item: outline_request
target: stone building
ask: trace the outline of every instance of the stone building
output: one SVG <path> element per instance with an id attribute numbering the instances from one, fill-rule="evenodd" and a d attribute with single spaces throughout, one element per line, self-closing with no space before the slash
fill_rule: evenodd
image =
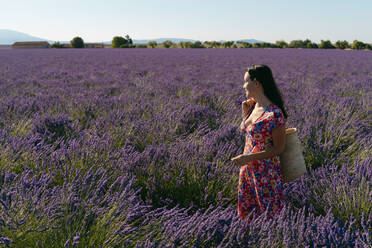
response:
<path id="1" fill-rule="evenodd" d="M 19 48 L 49 48 L 49 43 L 45 41 L 31 41 L 29 42 L 17 42 L 13 43 L 12 48 L 18 49 Z"/>

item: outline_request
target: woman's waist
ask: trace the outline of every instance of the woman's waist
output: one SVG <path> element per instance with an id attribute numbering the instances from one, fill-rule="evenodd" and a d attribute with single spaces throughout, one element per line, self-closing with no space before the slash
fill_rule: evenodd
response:
<path id="1" fill-rule="evenodd" d="M 265 143 L 261 142 L 257 142 L 253 141 L 254 142 L 250 142 L 246 143 L 245 147 L 247 151 L 254 152 L 259 152 L 268 150 L 269 148 L 273 146 L 272 142 L 269 141 Z"/>
<path id="2" fill-rule="evenodd" d="M 263 147 L 246 147 L 246 149 L 244 149 L 244 154 L 248 154 L 248 155 L 256 153 L 265 152 L 268 147 L 269 146 L 265 146 Z M 263 159 L 260 160 L 270 160 L 274 161 L 278 160 L 279 156 L 280 155 L 276 155 Z"/>

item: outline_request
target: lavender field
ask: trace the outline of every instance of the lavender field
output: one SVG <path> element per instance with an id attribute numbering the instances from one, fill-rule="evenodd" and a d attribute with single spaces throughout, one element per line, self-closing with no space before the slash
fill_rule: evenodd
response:
<path id="1" fill-rule="evenodd" d="M 371 247 L 372 233 L 372 141 L 372 51 L 315 49 L 59 49 L 0 50 L 0 247 Z M 287 127 L 297 127 L 308 172 L 295 181 L 283 184 L 288 200 L 278 219 L 267 220 L 265 215 L 256 216 L 252 224 L 246 225 L 237 215 L 237 200 L 239 168 L 229 159 L 243 152 L 245 138 L 239 129 L 241 118 L 241 103 L 246 97 L 242 87 L 244 71 L 250 64 L 265 64 L 269 66 L 281 91 L 288 116 Z"/>

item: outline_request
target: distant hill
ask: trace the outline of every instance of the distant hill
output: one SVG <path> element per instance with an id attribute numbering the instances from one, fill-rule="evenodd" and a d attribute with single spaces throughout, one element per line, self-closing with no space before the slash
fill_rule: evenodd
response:
<path id="1" fill-rule="evenodd" d="M 133 39 L 133 43 L 137 44 L 141 44 L 142 42 L 142 44 L 147 43 L 150 41 L 156 41 L 157 43 L 161 43 L 167 40 L 169 40 L 173 42 L 174 43 L 185 42 L 189 41 L 191 42 L 195 42 L 196 40 L 191 39 L 175 38 L 156 38 L 158 39 L 141 40 L 137 40 Z M 111 42 L 110 43 L 111 45 Z"/>
<path id="2" fill-rule="evenodd" d="M 0 45 L 10 45 L 14 43 L 14 42 L 23 41 L 46 41 L 50 43 L 53 43 L 54 41 L 49 40 L 33 36 L 32 36 L 28 34 L 16 31 L 3 29 L 0 29 Z"/>
<path id="3" fill-rule="evenodd" d="M 14 42 L 25 41 L 46 41 L 50 43 L 51 44 L 52 44 L 56 41 L 41 38 L 37 37 L 24 33 L 12 30 L 2 29 L 0 29 L 0 45 L 10 45 L 14 43 Z M 142 44 L 147 43 L 150 41 L 155 41 L 159 44 L 167 40 L 173 41 L 171 42 L 175 43 L 185 42 L 189 41 L 194 43 L 194 42 L 198 40 L 180 38 L 156 38 L 158 39 L 153 39 L 139 40 L 133 39 L 133 43 L 136 44 Z M 252 39 L 245 39 L 243 40 L 236 40 L 235 43 L 238 41 L 243 41 L 251 43 L 256 43 L 263 42 L 258 40 Z M 58 41 L 63 44 L 70 43 L 70 41 Z M 110 45 L 111 45 L 111 41 L 107 41 L 103 44 Z M 227 40 L 221 40 L 218 42 L 224 42 Z M 203 40 L 199 40 L 199 41 L 203 43 L 204 42 Z M 97 41 L 100 42 L 102 41 Z"/>
<path id="4" fill-rule="evenodd" d="M 198 41 L 196 40 L 191 39 L 175 38 L 157 38 L 159 39 L 143 40 L 133 40 L 133 43 L 137 44 L 140 43 L 147 43 L 150 41 L 156 41 L 157 43 L 161 43 L 167 40 L 169 40 L 173 42 L 174 43 L 185 42 L 189 41 L 194 43 L 194 42 Z M 234 41 L 235 43 L 238 41 L 244 41 L 250 43 L 256 43 L 263 42 L 258 40 L 252 39 L 245 39 L 243 40 L 238 40 Z M 220 40 L 217 42 L 225 42 L 228 40 Z M 199 41 L 203 43 L 205 41 L 203 40 L 199 40 Z M 107 44 L 111 44 L 111 42 L 107 42 Z"/>
<path id="5" fill-rule="evenodd" d="M 253 39 L 244 39 L 242 40 L 236 40 L 235 43 L 239 41 L 244 42 L 253 43 L 251 44 L 257 43 L 261 43 L 265 41 L 261 41 Z"/>

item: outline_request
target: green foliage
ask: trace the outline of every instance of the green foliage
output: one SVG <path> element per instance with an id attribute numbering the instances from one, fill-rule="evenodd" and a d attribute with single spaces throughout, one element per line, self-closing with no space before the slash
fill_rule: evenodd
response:
<path id="1" fill-rule="evenodd" d="M 0 153 L 1 160 L 0 161 L 0 169 L 8 168 L 11 171 L 18 174 L 18 173 L 22 173 L 27 167 L 37 171 L 41 169 L 39 165 L 40 165 L 41 161 L 42 158 L 35 158 L 32 153 L 31 151 L 18 151 L 14 152 L 8 147 L 1 146 Z M 10 165 L 12 166 L 7 166 Z"/>
<path id="2" fill-rule="evenodd" d="M 227 42 L 223 42 L 222 45 L 224 48 L 230 48 L 234 45 L 234 41 L 225 41 Z"/>
<path id="3" fill-rule="evenodd" d="M 306 48 L 306 46 L 302 40 L 293 40 L 289 43 L 288 47 L 291 48 Z"/>
<path id="4" fill-rule="evenodd" d="M 195 206 L 193 211 L 202 208 L 206 209 L 210 204 L 217 205 L 222 205 L 226 207 L 234 202 L 235 197 L 235 186 L 238 182 L 238 176 L 232 176 L 227 183 L 225 178 L 215 176 L 217 175 L 210 171 L 207 167 L 199 168 L 196 163 L 191 162 L 188 166 L 183 168 L 181 163 L 169 166 L 166 172 L 159 170 L 159 164 L 148 164 L 142 167 L 138 167 L 136 171 L 136 182 L 135 187 L 139 187 L 143 188 L 140 192 L 142 199 L 149 197 L 149 186 L 155 193 L 150 195 L 153 208 L 163 207 L 163 199 L 169 199 L 168 207 L 173 207 L 178 204 L 182 207 L 188 207 L 192 204 Z M 217 160 L 212 168 L 221 169 L 224 165 L 223 160 Z M 154 179 L 154 184 L 148 184 L 152 176 Z M 214 174 L 213 180 L 206 180 L 213 174 L 208 173 Z M 219 191 L 222 198 L 219 198 Z"/>
<path id="5" fill-rule="evenodd" d="M 87 129 L 91 128 L 92 123 L 102 112 L 101 110 L 97 109 L 94 108 L 89 105 L 81 105 L 77 107 L 72 109 L 71 110 L 70 114 L 73 119 L 77 120 L 82 129 Z"/>
<path id="6" fill-rule="evenodd" d="M 128 44 L 133 44 L 133 42 L 129 35 L 127 34 L 125 37 L 126 40 Z"/>
<path id="7" fill-rule="evenodd" d="M 305 40 L 292 40 L 287 46 L 285 42 L 281 40 L 282 41 L 277 41 L 277 43 L 276 44 L 283 48 L 287 47 L 290 48 L 318 48 L 318 45 L 315 43 L 311 42 L 311 40 L 307 39 Z"/>
<path id="8" fill-rule="evenodd" d="M 84 42 L 82 38 L 77 36 L 78 37 L 74 37 L 70 42 L 72 47 L 75 48 L 84 48 Z"/>
<path id="9" fill-rule="evenodd" d="M 261 43 L 254 43 L 252 47 L 255 48 L 261 48 L 261 46 L 262 48 Z"/>
<path id="10" fill-rule="evenodd" d="M 259 44 L 262 46 L 260 47 L 267 48 L 275 48 L 276 46 L 277 45 L 266 42 L 263 42 Z"/>
<path id="11" fill-rule="evenodd" d="M 309 44 L 309 47 L 312 43 L 311 40 L 307 39 L 305 40 L 304 40 L 302 44 L 302 48 L 307 48 L 308 46 Z"/>
<path id="12" fill-rule="evenodd" d="M 204 41 L 204 43 L 197 41 L 193 43 L 189 41 L 176 43 L 169 40 L 167 40 L 159 44 L 155 41 L 150 41 L 146 44 L 133 44 L 133 42 L 129 35 L 124 36 L 126 37 L 118 36 L 113 37 L 111 48 L 155 48 L 159 47 L 168 48 L 301 48 L 305 49 L 306 48 L 339 49 L 355 49 L 360 50 L 365 49 L 372 50 L 372 44 L 364 43 L 355 39 L 351 45 L 345 40 L 341 41 L 339 40 L 333 44 L 330 40 L 323 40 L 318 44 L 309 39 L 301 40 L 293 40 L 288 43 L 283 40 L 279 40 L 274 43 L 264 42 L 251 43 L 243 41 L 236 41 L 238 42 L 230 41 L 221 42 L 215 41 Z M 71 47 L 78 48 L 84 47 L 84 41 L 79 37 L 75 37 L 71 42 Z M 64 46 L 58 42 L 51 45 L 52 48 L 63 48 Z"/>
<path id="13" fill-rule="evenodd" d="M 7 237 L 8 237 L 14 241 L 16 241 L 17 247 L 37 247 L 36 245 L 38 241 L 43 240 L 45 247 L 52 247 L 56 244 L 56 240 L 49 239 L 58 233 L 53 226 L 53 222 L 45 216 L 41 217 L 35 216 L 33 212 L 30 208 L 33 204 L 30 199 L 25 199 L 23 204 L 17 204 L 17 207 L 12 210 L 10 215 L 6 217 L 19 221 L 16 228 L 9 225 L 8 226 L 4 225 L 4 226 L 1 230 L 1 235 Z M 43 210 L 37 209 L 32 209 L 36 212 L 40 212 Z M 63 245 L 62 241 L 59 241 L 61 246 Z M 8 247 L 15 247 L 13 246 L 5 246 Z"/>
<path id="14" fill-rule="evenodd" d="M 372 193 L 370 185 L 364 176 L 358 181 L 348 182 L 348 178 L 344 178 L 345 182 L 335 185 L 329 185 L 329 181 L 321 180 L 320 182 L 316 174 L 310 173 L 310 177 L 306 181 L 307 186 L 311 192 L 307 197 L 306 201 L 306 205 L 310 205 L 314 208 L 316 215 L 325 215 L 327 210 L 331 209 L 333 215 L 338 218 L 339 218 L 344 224 L 351 215 L 358 220 L 361 220 L 363 213 L 368 217 L 372 210 L 372 206 L 369 201 L 368 196 Z M 297 207 L 303 206 L 303 203 L 296 202 L 290 197 L 291 204 Z M 336 178 L 340 177 L 336 171 L 332 176 Z M 357 228 L 362 228 L 360 224 L 357 223 Z M 348 174 L 354 173 L 351 169 Z"/>
<path id="15" fill-rule="evenodd" d="M 335 48 L 342 49 L 352 48 L 353 49 L 367 49 L 372 50 L 372 44 L 369 44 L 357 41 L 354 41 L 354 46 L 352 46 L 346 41 L 337 41 L 334 45 L 328 40 L 322 40 L 319 44 L 312 42 L 309 38 L 304 40 L 292 40 L 289 44 L 283 40 L 279 40 L 274 43 L 264 42 L 249 43 L 244 41 L 237 41 L 235 44 L 234 41 L 219 42 L 215 41 L 206 41 L 202 44 L 200 41 L 194 43 L 190 42 L 180 42 L 176 47 L 183 48 L 237 48 L 301 48 L 305 49 L 308 48 L 317 49 L 315 48 L 331 49 Z"/>
<path id="16" fill-rule="evenodd" d="M 156 48 L 157 46 L 157 42 L 155 41 L 150 41 L 147 43 L 147 47 L 150 48 Z"/>
<path id="17" fill-rule="evenodd" d="M 319 48 L 328 49 L 333 49 L 336 47 L 334 46 L 333 46 L 330 40 L 321 40 L 321 43 L 319 44 Z"/>
<path id="18" fill-rule="evenodd" d="M 218 48 L 222 45 L 221 44 L 220 42 L 212 41 L 205 41 L 204 43 L 204 47 L 211 48 Z"/>
<path id="19" fill-rule="evenodd" d="M 126 43 L 128 44 L 124 44 L 120 45 L 120 48 L 135 48 L 136 46 L 137 45 L 130 44 Z"/>
<path id="20" fill-rule="evenodd" d="M 307 48 L 319 48 L 317 44 L 315 43 L 311 43 L 313 42 L 309 43 L 308 43 L 306 47 Z"/>
<path id="21" fill-rule="evenodd" d="M 338 40 L 335 44 L 335 47 L 339 49 L 344 49 L 352 47 L 350 45 L 346 40 L 342 41 Z"/>
<path id="22" fill-rule="evenodd" d="M 197 41 L 194 43 L 190 41 L 185 41 L 187 42 L 179 42 L 178 44 L 174 44 L 169 47 L 185 48 L 204 48 L 203 44 L 199 41 Z"/>
<path id="23" fill-rule="evenodd" d="M 163 42 L 162 45 L 164 48 L 169 48 L 174 47 L 175 44 L 171 41 L 169 40 L 167 40 Z"/>
<path id="24" fill-rule="evenodd" d="M 189 41 L 185 42 L 180 42 L 179 45 L 181 48 L 192 48 L 193 43 Z"/>
<path id="25" fill-rule="evenodd" d="M 114 36 L 112 40 L 112 47 L 115 48 L 131 48 L 135 46 L 132 46 L 133 42 L 129 35 L 124 36 L 126 37 L 118 36 Z"/>
<path id="26" fill-rule="evenodd" d="M 133 47 L 138 48 L 147 48 L 147 45 L 145 44 L 136 44 L 134 45 L 133 46 Z"/>
<path id="27" fill-rule="evenodd" d="M 275 43 L 278 47 L 283 48 L 287 48 L 288 47 L 288 43 L 287 43 L 283 40 L 278 40 L 280 41 L 276 41 L 276 43 Z"/>
<path id="28" fill-rule="evenodd" d="M 112 47 L 115 48 L 119 48 L 122 44 L 126 44 L 126 40 L 121 36 L 115 36 L 114 38 L 113 36 L 112 43 Z"/>
<path id="29" fill-rule="evenodd" d="M 21 119 L 11 124 L 12 130 L 11 135 L 14 139 L 15 136 L 25 136 L 31 131 L 32 125 L 32 120 L 30 119 Z"/>
<path id="30" fill-rule="evenodd" d="M 200 41 L 197 41 L 193 43 L 191 47 L 194 48 L 204 48 L 204 47 Z"/>
<path id="31" fill-rule="evenodd" d="M 366 47 L 366 46 L 363 42 L 356 40 L 354 40 L 351 46 L 352 49 L 356 49 L 358 50 L 365 49 Z"/>
<path id="32" fill-rule="evenodd" d="M 57 42 L 54 43 L 49 47 L 54 48 L 63 48 L 63 46 L 64 45 L 60 44 L 61 43 L 57 41 Z"/>

